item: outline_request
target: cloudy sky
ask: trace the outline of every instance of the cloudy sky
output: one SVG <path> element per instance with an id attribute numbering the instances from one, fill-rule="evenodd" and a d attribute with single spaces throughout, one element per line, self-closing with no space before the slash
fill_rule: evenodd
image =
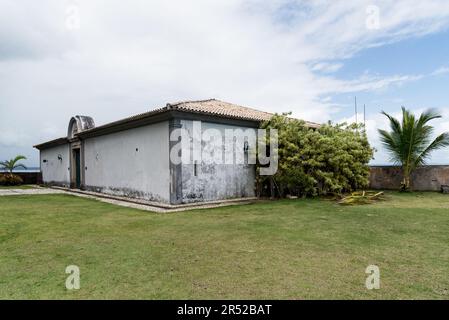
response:
<path id="1" fill-rule="evenodd" d="M 437 133 L 449 128 L 449 0 L 412 1 L 316 0 L 246 0 L 146 1 L 78 0 L 30 1 L 0 0 L 0 159 L 10 158 L 19 153 L 28 156 L 28 166 L 38 166 L 38 153 L 31 145 L 66 135 L 68 122 L 71 116 L 80 114 L 93 116 L 98 125 L 152 109 L 173 101 L 214 98 L 275 112 L 292 111 L 295 116 L 318 122 L 354 121 L 354 96 L 357 96 L 360 112 L 365 104 L 368 131 L 371 143 L 378 149 L 374 163 L 386 163 L 388 158 L 379 144 L 376 128 L 385 127 L 386 121 L 379 113 L 382 109 L 397 115 L 402 105 L 418 112 L 430 107 L 439 109 L 444 115 L 443 120 L 435 122 Z M 449 163 L 449 149 L 435 154 L 431 163 Z"/>

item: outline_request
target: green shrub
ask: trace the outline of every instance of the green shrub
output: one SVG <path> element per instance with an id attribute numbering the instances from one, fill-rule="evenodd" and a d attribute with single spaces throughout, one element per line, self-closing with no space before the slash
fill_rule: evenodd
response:
<path id="1" fill-rule="evenodd" d="M 312 129 L 306 126 L 304 121 L 290 118 L 285 115 L 275 115 L 261 126 L 265 129 L 277 129 L 279 137 L 278 144 L 279 163 L 277 173 L 273 176 L 258 176 L 260 190 L 269 190 L 267 186 L 270 182 L 274 184 L 275 194 L 282 197 L 287 195 L 304 196 L 314 196 L 330 194 L 340 194 L 344 192 L 351 192 L 360 188 L 367 188 L 369 181 L 369 171 L 368 162 L 373 158 L 373 151 L 368 142 L 367 137 L 361 125 L 331 124 L 326 124 L 317 129 Z"/>
<path id="2" fill-rule="evenodd" d="M 0 185 L 11 186 L 19 185 L 23 183 L 23 179 L 19 176 L 11 173 L 8 173 L 0 175 Z"/>

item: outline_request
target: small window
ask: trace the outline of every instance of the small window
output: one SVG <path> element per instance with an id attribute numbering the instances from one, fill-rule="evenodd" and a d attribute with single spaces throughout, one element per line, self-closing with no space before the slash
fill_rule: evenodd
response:
<path id="1" fill-rule="evenodd" d="M 194 161 L 194 167 L 193 169 L 195 178 L 198 174 L 198 167 L 197 169 L 198 165 L 197 161 Z"/>
<path id="2" fill-rule="evenodd" d="M 247 153 L 248 153 L 249 149 L 249 145 L 248 141 L 244 141 L 244 152 Z"/>

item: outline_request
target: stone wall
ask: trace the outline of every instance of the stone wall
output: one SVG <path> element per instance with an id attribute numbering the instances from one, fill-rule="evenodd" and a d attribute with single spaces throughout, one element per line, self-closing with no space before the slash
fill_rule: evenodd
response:
<path id="1" fill-rule="evenodd" d="M 418 168 L 413 172 L 411 179 L 411 186 L 413 190 L 420 191 L 441 191 L 441 185 L 449 185 L 449 165 L 433 165 L 431 166 L 426 166 Z M 402 177 L 401 167 L 397 166 L 371 166 L 370 171 L 370 188 L 373 189 L 396 190 L 400 188 Z"/>
<path id="2" fill-rule="evenodd" d="M 37 171 L 36 172 L 32 171 L 14 171 L 13 174 L 22 178 L 23 182 L 23 184 L 42 184 L 42 176 L 41 172 Z M 4 171 L 0 171 L 0 175 L 5 174 L 5 172 Z"/>

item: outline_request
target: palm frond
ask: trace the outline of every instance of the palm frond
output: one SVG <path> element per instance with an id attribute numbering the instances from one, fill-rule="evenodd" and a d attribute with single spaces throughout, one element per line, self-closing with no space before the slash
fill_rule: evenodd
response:
<path id="1" fill-rule="evenodd" d="M 402 122 L 383 111 L 381 112 L 389 119 L 391 131 L 379 130 L 381 142 L 389 153 L 393 161 L 401 164 L 408 172 L 418 166 L 423 165 L 432 152 L 443 147 L 449 146 L 449 133 L 442 134 L 431 142 L 431 138 L 433 133 L 433 127 L 428 125 L 429 121 L 442 117 L 435 109 L 429 109 L 422 113 L 417 119 L 413 113 L 402 106 Z"/>
<path id="2" fill-rule="evenodd" d="M 11 160 L 14 164 L 15 163 L 21 160 L 25 160 L 27 159 L 26 157 L 22 155 L 19 155 L 15 157 L 15 158 Z"/>
<path id="3" fill-rule="evenodd" d="M 5 169 L 11 172 L 15 169 L 19 168 L 23 168 L 26 169 L 26 166 L 20 163 L 17 163 L 21 160 L 25 160 L 27 159 L 26 157 L 22 155 L 18 155 L 13 159 L 0 162 L 0 165 Z"/>
<path id="4" fill-rule="evenodd" d="M 383 145 L 389 152 L 391 156 L 391 160 L 396 163 L 401 163 L 402 161 L 402 157 L 401 146 L 400 142 L 395 135 L 384 130 L 378 129 L 378 131 L 380 135 L 380 139 Z"/>
<path id="5" fill-rule="evenodd" d="M 390 126 L 393 132 L 400 134 L 402 130 L 400 122 L 395 118 L 388 114 L 384 111 L 381 111 L 382 114 L 386 116 L 389 120 L 390 122 Z"/>
<path id="6" fill-rule="evenodd" d="M 422 125 L 422 126 L 429 122 L 429 121 L 443 117 L 438 113 L 436 109 L 429 109 L 422 113 L 418 121 L 418 123 Z"/>
<path id="7" fill-rule="evenodd" d="M 424 165 L 426 161 L 430 155 L 430 153 L 440 148 L 449 146 L 449 133 L 447 132 L 446 132 L 441 134 L 434 139 L 431 144 L 426 147 L 417 158 L 415 162 L 415 166 L 417 166 Z"/>

